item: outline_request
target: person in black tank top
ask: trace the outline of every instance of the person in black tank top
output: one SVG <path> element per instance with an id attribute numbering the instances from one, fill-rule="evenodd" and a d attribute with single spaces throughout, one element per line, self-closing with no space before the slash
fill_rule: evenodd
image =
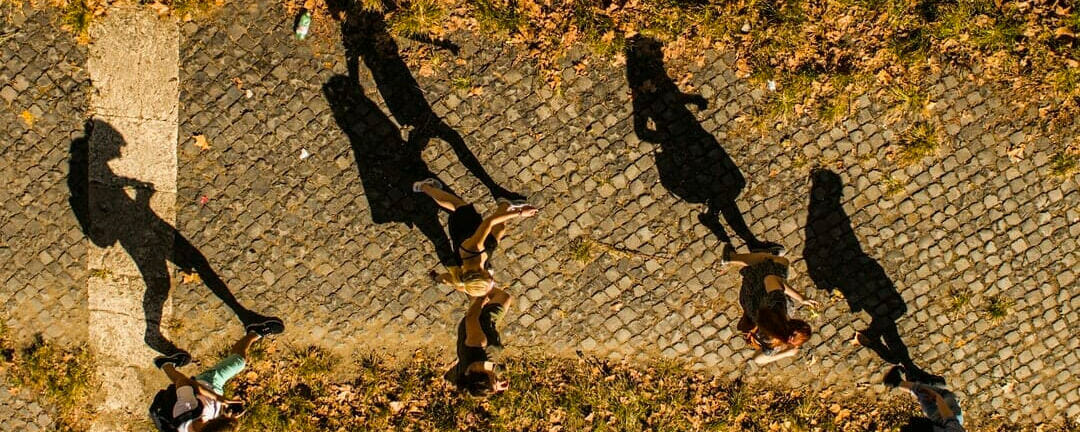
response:
<path id="1" fill-rule="evenodd" d="M 509 305 L 511 300 L 510 296 L 503 290 L 494 287 L 486 296 L 474 297 L 468 310 L 458 327 L 457 353 L 458 362 L 446 376 L 462 390 L 479 397 L 500 393 L 508 388 L 510 382 L 501 375 L 502 366 L 493 361 L 491 350 L 501 348 L 502 344 L 496 326 L 502 314 Z"/>
<path id="2" fill-rule="evenodd" d="M 433 270 L 432 275 L 437 282 L 448 284 L 472 297 L 484 297 L 495 287 L 493 273 L 490 268 L 490 257 L 506 230 L 506 222 L 513 219 L 530 217 L 538 213 L 536 208 L 521 201 L 514 201 L 499 199 L 496 211 L 484 219 L 473 205 L 444 189 L 442 183 L 433 177 L 413 184 L 413 191 L 428 195 L 442 208 L 450 212 L 448 224 L 451 241 L 457 257 L 457 265 L 449 267 L 447 272 L 440 274 Z"/>

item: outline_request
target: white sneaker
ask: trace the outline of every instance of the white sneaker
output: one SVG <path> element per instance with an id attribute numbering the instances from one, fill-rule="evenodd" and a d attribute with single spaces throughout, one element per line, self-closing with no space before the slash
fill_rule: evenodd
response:
<path id="1" fill-rule="evenodd" d="M 413 183 L 412 187 L 412 191 L 418 193 L 422 192 L 422 186 L 426 184 L 434 188 L 438 189 L 442 189 L 443 185 L 438 179 L 432 178 L 428 178 L 423 180 L 419 181 Z"/>

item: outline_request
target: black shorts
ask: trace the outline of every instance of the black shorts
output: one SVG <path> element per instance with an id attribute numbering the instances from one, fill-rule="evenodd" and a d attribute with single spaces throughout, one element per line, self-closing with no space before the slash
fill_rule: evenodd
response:
<path id="1" fill-rule="evenodd" d="M 482 223 L 483 219 L 472 204 L 456 208 L 450 215 L 448 221 L 450 237 L 455 251 L 460 259 L 461 254 L 460 249 L 465 240 L 473 236 Z M 498 243 L 493 236 L 488 236 L 484 242 L 484 248 L 490 258 Z"/>

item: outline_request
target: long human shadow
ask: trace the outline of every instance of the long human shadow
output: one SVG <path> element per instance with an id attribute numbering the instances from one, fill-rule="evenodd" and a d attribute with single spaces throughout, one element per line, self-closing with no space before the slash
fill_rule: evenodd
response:
<path id="1" fill-rule="evenodd" d="M 328 0 L 327 5 L 332 15 L 340 21 L 341 36 L 345 51 L 346 64 L 349 77 L 359 80 L 359 66 L 361 62 L 367 67 L 394 120 L 403 128 L 410 128 L 407 145 L 424 149 L 433 137 L 448 143 L 464 167 L 486 187 L 494 198 L 523 199 L 521 195 L 510 191 L 501 186 L 493 179 L 456 130 L 449 126 L 434 111 L 409 68 L 400 55 L 398 45 L 388 32 L 383 13 L 365 11 L 353 0 Z M 458 47 L 450 42 L 421 37 L 414 39 L 446 48 L 456 54 Z M 387 8 L 393 8 L 393 3 L 386 3 Z"/>
<path id="2" fill-rule="evenodd" d="M 806 239 L 804 257 L 810 277 L 817 288 L 829 292 L 835 288 L 844 296 L 852 313 L 866 312 L 872 321 L 867 328 L 859 331 L 858 340 L 860 344 L 872 350 L 886 362 L 904 365 L 910 380 L 943 384 L 942 378 L 925 372 L 915 364 L 898 330 L 897 322 L 907 311 L 907 306 L 894 284 L 879 263 L 862 249 L 849 217 L 842 206 L 842 181 L 839 175 L 829 170 L 819 169 L 811 173 L 812 184 L 806 226 Z"/>
<path id="3" fill-rule="evenodd" d="M 706 211 L 698 217 L 700 222 L 707 227 L 722 241 L 730 243 L 731 239 L 720 220 L 721 215 L 733 231 L 752 249 L 774 248 L 775 244 L 762 241 L 751 232 L 736 201 L 746 185 L 746 180 L 732 159 L 712 134 L 705 130 L 687 105 L 693 104 L 702 110 L 709 104 L 702 96 L 683 93 L 664 69 L 662 43 L 649 37 L 637 36 L 629 40 L 626 47 L 626 68 L 633 106 L 633 123 L 635 132 L 640 139 L 660 146 L 655 158 L 661 184 L 673 194 L 685 201 L 706 205 Z"/>
<path id="4" fill-rule="evenodd" d="M 172 279 L 166 262 L 172 261 L 180 270 L 197 274 L 207 287 L 233 311 L 244 325 L 264 321 L 268 318 L 245 307 L 239 302 L 202 253 L 172 225 L 158 216 L 150 206 L 151 196 L 155 193 L 153 184 L 121 176 L 112 171 L 107 162 L 120 157 L 126 143 L 122 135 L 106 122 L 93 120 L 86 123 L 84 136 L 70 142 L 69 172 L 67 181 L 70 194 L 69 203 L 85 235 L 98 247 L 106 248 L 118 243 L 134 261 L 146 285 L 143 302 L 146 325 L 144 340 L 152 349 L 167 355 L 183 351 L 162 334 L 160 328 L 164 304 L 169 294 Z M 92 134 L 96 158 L 91 159 L 88 152 Z M 134 198 L 128 195 L 123 188 L 134 188 Z M 91 181 L 90 172 L 101 177 Z"/>
<path id="5" fill-rule="evenodd" d="M 374 102 L 367 98 L 356 79 L 337 74 L 323 85 L 323 90 L 336 122 L 349 139 L 371 214 L 372 221 L 377 224 L 399 222 L 418 229 L 433 243 L 437 256 L 444 265 L 454 264 L 455 255 L 438 216 L 438 208 L 433 200 L 422 194 L 412 192 L 411 187 L 414 182 L 437 176 L 431 172 L 421 156 L 421 148 L 414 146 L 408 146 L 401 138 L 399 129 Z"/>

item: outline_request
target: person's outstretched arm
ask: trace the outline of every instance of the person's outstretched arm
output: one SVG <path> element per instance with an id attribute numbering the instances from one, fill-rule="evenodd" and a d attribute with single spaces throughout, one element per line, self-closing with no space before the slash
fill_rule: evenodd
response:
<path id="1" fill-rule="evenodd" d="M 506 222 L 512 219 L 525 216 L 525 212 L 532 210 L 535 214 L 535 209 L 527 208 L 517 210 L 494 214 L 484 219 L 473 235 L 464 241 L 462 246 L 473 251 L 482 251 L 484 242 L 490 234 L 493 227 Z"/>
<path id="2" fill-rule="evenodd" d="M 793 356 L 797 353 L 798 349 L 796 346 L 773 354 L 767 354 L 763 352 L 759 353 L 752 359 L 756 364 L 761 365 L 767 364 L 781 359 Z"/>
<path id="3" fill-rule="evenodd" d="M 819 307 L 820 304 L 816 301 L 807 299 L 803 294 L 797 291 L 788 284 L 786 282 L 782 282 L 784 289 L 784 293 L 789 297 L 800 305 L 804 305 L 814 307 Z"/>

